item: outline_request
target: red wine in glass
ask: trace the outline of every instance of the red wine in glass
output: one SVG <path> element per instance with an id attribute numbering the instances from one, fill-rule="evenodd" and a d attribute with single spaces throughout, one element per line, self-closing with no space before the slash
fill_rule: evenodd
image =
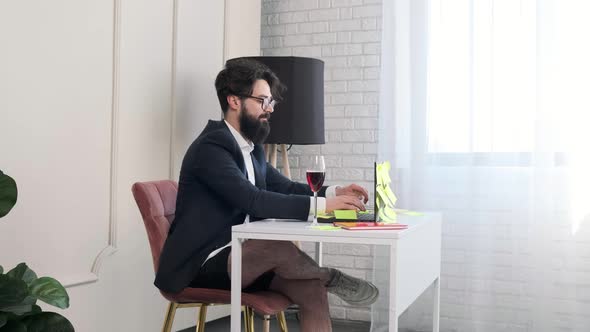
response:
<path id="1" fill-rule="evenodd" d="M 314 192 L 318 192 L 321 188 L 323 184 L 325 177 L 325 172 L 315 171 L 307 171 L 306 175 L 307 179 L 307 181 L 313 193 Z"/>
<path id="2" fill-rule="evenodd" d="M 311 190 L 314 194 L 315 208 L 313 221 L 312 226 L 317 226 L 317 200 L 318 192 L 321 188 L 323 184 L 325 177 L 325 165 L 324 156 L 319 155 L 314 157 L 312 160 L 311 166 L 307 169 L 306 176 L 308 184 Z"/>

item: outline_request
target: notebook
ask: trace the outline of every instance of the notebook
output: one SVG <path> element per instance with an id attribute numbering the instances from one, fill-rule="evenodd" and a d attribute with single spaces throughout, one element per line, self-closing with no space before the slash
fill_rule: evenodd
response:
<path id="1" fill-rule="evenodd" d="M 337 226 L 347 230 L 403 230 L 408 228 L 408 225 L 395 223 L 390 224 L 386 224 L 377 222 L 362 222 L 354 221 L 352 222 L 333 222 L 334 226 Z"/>

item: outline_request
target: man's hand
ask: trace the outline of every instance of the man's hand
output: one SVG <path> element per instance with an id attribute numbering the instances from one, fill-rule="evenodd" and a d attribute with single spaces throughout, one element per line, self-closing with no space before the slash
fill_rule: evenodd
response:
<path id="1" fill-rule="evenodd" d="M 358 200 L 362 200 L 366 204 L 368 200 L 368 192 L 362 187 L 356 184 L 351 184 L 351 185 L 344 187 L 336 187 L 335 192 L 337 197 L 338 196 L 352 196 L 358 199 Z"/>
<path id="2" fill-rule="evenodd" d="M 329 198 L 326 198 L 326 212 L 329 213 L 335 210 L 360 210 L 364 211 L 366 209 L 362 201 L 358 197 L 354 196 L 343 195 Z"/>

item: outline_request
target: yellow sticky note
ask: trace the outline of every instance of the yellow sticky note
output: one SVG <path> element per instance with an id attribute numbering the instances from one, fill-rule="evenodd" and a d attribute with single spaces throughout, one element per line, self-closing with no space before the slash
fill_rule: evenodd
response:
<path id="1" fill-rule="evenodd" d="M 392 207 L 394 206 L 397 200 L 397 198 L 388 185 L 385 189 L 385 193 L 388 198 L 390 201 L 392 205 Z"/>
<path id="2" fill-rule="evenodd" d="M 395 223 L 397 219 L 397 215 L 395 211 L 391 208 L 387 206 L 380 210 L 379 211 L 379 221 L 385 223 Z"/>
<path id="3" fill-rule="evenodd" d="M 392 201 L 392 197 L 389 197 L 384 189 L 380 187 L 377 187 L 377 193 L 379 196 L 383 201 L 386 206 L 391 206 L 392 208 L 395 204 L 395 201 Z"/>
<path id="4" fill-rule="evenodd" d="M 357 215 L 355 210 L 334 210 L 334 214 L 337 220 L 338 219 L 357 219 Z"/>
<path id="5" fill-rule="evenodd" d="M 329 225 L 320 225 L 312 227 L 312 229 L 323 230 L 339 230 L 340 228 L 340 227 Z"/>
<path id="6" fill-rule="evenodd" d="M 389 162 L 385 162 L 384 164 L 384 168 L 383 177 L 384 183 L 385 185 L 389 185 L 391 183 L 391 179 L 389 175 L 390 169 L 391 167 Z"/>
<path id="7" fill-rule="evenodd" d="M 329 214 L 324 214 L 318 213 L 317 218 L 320 219 L 329 219 L 334 218 L 334 216 Z"/>
<path id="8" fill-rule="evenodd" d="M 390 184 L 391 180 L 389 176 L 389 172 L 391 167 L 389 162 L 385 162 L 377 164 L 377 184 L 381 186 L 386 186 Z"/>
<path id="9" fill-rule="evenodd" d="M 391 205 L 387 202 L 387 198 L 385 197 L 378 197 L 378 210 L 380 211 L 389 206 Z"/>
<path id="10" fill-rule="evenodd" d="M 423 213 L 414 211 L 407 211 L 403 213 L 406 215 L 411 216 L 423 216 Z"/>

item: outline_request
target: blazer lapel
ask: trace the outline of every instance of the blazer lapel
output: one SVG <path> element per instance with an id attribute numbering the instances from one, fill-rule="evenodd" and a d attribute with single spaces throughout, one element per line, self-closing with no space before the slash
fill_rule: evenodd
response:
<path id="1" fill-rule="evenodd" d="M 245 163 L 241 149 L 232 134 L 230 130 L 225 123 L 225 121 L 217 121 L 209 120 L 208 126 L 212 127 L 216 126 L 219 128 L 224 128 L 227 136 L 231 138 L 230 143 L 231 141 L 231 148 L 233 152 L 234 159 L 235 159 L 239 168 L 244 175 L 246 179 L 248 178 Z"/>

